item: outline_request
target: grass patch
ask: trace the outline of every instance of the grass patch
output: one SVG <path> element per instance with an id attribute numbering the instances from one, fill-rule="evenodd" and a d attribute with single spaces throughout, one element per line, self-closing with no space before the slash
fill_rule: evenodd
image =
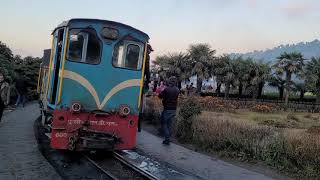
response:
<path id="1" fill-rule="evenodd" d="M 274 113 L 264 113 L 254 112 L 247 110 L 238 110 L 237 112 L 233 113 L 229 113 L 227 112 L 223 113 L 221 112 L 219 116 L 226 116 L 224 117 L 233 119 L 237 121 L 249 121 L 253 122 L 257 124 L 271 126 L 281 128 L 307 129 L 313 126 L 317 126 L 320 125 L 320 114 L 318 113 L 304 113 L 300 112 L 294 113 L 290 112 Z M 219 113 L 212 112 L 208 112 L 206 113 L 211 113 L 212 115 L 216 115 Z"/>
<path id="2" fill-rule="evenodd" d="M 185 98 L 180 100 L 177 121 L 174 126 L 175 133 L 180 141 L 194 144 L 204 151 L 211 152 L 221 155 L 238 159 L 242 161 L 249 161 L 256 160 L 261 161 L 268 165 L 276 168 L 281 171 L 285 171 L 304 179 L 317 179 L 320 175 L 320 113 L 285 112 L 275 112 L 271 113 L 261 112 L 253 112 L 248 109 L 234 109 L 225 113 L 221 108 L 214 112 L 210 111 L 204 111 L 199 115 L 197 115 L 204 104 L 213 105 L 218 108 L 219 103 L 212 103 L 212 99 L 200 102 L 196 99 L 191 99 Z M 156 113 L 160 112 L 159 108 L 160 101 L 156 99 L 155 103 L 149 102 L 150 114 Z M 234 107 L 242 107 L 240 103 Z"/>
<path id="3" fill-rule="evenodd" d="M 223 152 L 223 154 L 242 160 L 259 160 L 282 171 L 290 172 L 300 177 L 315 178 L 320 176 L 320 135 L 316 133 L 310 133 L 303 129 L 282 129 L 271 126 L 258 124 L 252 121 L 241 121 L 226 117 L 227 116 L 214 116 L 209 112 L 203 112 L 197 119 L 193 125 L 193 142 L 204 150 L 208 151 Z"/>

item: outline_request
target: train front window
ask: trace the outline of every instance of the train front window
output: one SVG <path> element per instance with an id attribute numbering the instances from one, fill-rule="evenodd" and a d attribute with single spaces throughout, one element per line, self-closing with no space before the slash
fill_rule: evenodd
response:
<path id="1" fill-rule="evenodd" d="M 90 64 L 98 64 L 100 59 L 100 45 L 99 41 L 97 37 L 91 34 L 89 34 L 88 39 L 87 47 L 86 62 Z"/>
<path id="2" fill-rule="evenodd" d="M 119 44 L 119 45 L 115 47 L 113 57 L 114 55 L 113 60 L 113 65 L 117 67 L 122 67 L 123 65 L 122 66 L 123 62 L 122 64 L 124 53 L 124 48 L 123 44 Z"/>
<path id="3" fill-rule="evenodd" d="M 76 61 L 80 62 L 82 58 L 83 47 L 84 43 L 84 39 L 85 39 L 84 35 L 79 33 L 79 30 L 71 30 L 70 33 L 69 44 L 68 55 L 68 59 L 72 61 Z"/>
<path id="4" fill-rule="evenodd" d="M 136 42 L 128 41 L 122 41 L 115 46 L 113 56 L 113 64 L 115 67 L 126 68 L 126 69 L 139 70 L 141 69 L 142 62 L 143 46 L 142 44 Z"/>
<path id="5" fill-rule="evenodd" d="M 140 67 L 138 67 L 139 55 L 140 47 L 137 45 L 129 44 L 127 47 L 127 49 L 125 61 L 125 67 L 131 69 L 140 69 Z"/>
<path id="6" fill-rule="evenodd" d="M 100 62 L 100 58 L 101 46 L 99 39 L 94 32 L 96 31 L 89 29 L 91 30 L 72 29 L 71 31 L 70 29 L 69 44 L 67 56 L 68 54 L 67 59 L 71 61 L 92 64 L 97 64 Z"/>

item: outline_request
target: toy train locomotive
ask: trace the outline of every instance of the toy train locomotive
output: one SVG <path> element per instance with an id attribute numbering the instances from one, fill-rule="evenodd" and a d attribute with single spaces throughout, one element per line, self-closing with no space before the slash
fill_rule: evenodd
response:
<path id="1" fill-rule="evenodd" d="M 40 95 L 40 105 L 43 125 L 48 129 L 51 134 L 51 147 L 55 149 L 67 149 L 73 151 L 79 151 L 95 149 L 115 150 L 130 149 L 135 147 L 139 113 L 140 109 L 144 76 L 144 69 L 146 60 L 147 46 L 149 38 L 145 33 L 127 25 L 111 21 L 92 19 L 72 19 L 59 25 L 52 33 L 52 43 L 50 59 L 48 66 L 42 66 L 39 73 L 38 88 Z"/>

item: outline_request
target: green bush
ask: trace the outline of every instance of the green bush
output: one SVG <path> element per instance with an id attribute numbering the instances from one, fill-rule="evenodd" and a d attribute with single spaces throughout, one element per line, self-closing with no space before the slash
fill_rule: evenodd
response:
<path id="1" fill-rule="evenodd" d="M 176 135 L 180 141 L 185 142 L 192 140 L 193 131 L 192 126 L 195 120 L 195 116 L 199 115 L 201 112 L 201 107 L 198 101 L 193 97 L 187 97 L 185 98 L 181 98 L 179 104 L 180 104 L 178 112 L 178 116 L 177 121 L 175 125 L 175 129 Z"/>
<path id="2" fill-rule="evenodd" d="M 160 116 L 162 109 L 161 103 L 159 98 L 157 97 L 144 97 L 146 98 L 145 101 L 146 104 L 145 105 L 143 116 L 143 120 L 146 121 L 150 122 L 151 124 L 158 125 L 160 124 Z"/>
<path id="3" fill-rule="evenodd" d="M 40 64 L 42 61 L 42 59 L 28 56 L 28 57 L 23 58 L 25 59 L 16 60 L 15 66 L 15 70 L 18 76 L 20 76 L 20 78 L 24 78 L 27 83 L 27 96 L 29 100 L 37 99 L 38 97 L 37 91 L 36 90 L 37 86 L 38 76 L 40 65 Z"/>
<path id="4" fill-rule="evenodd" d="M 0 72 L 1 72 L 5 75 L 6 79 L 9 83 L 12 83 L 15 77 L 14 66 L 14 64 L 9 60 L 11 59 L 7 59 L 4 55 L 0 54 Z"/>

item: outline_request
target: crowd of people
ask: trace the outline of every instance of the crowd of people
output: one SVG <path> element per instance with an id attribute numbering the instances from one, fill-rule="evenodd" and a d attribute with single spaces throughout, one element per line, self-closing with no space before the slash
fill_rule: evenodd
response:
<path id="1" fill-rule="evenodd" d="M 156 81 L 151 81 L 148 85 L 148 95 L 158 95 L 167 87 L 165 82 L 164 81 L 160 81 L 160 83 L 159 83 Z"/>

